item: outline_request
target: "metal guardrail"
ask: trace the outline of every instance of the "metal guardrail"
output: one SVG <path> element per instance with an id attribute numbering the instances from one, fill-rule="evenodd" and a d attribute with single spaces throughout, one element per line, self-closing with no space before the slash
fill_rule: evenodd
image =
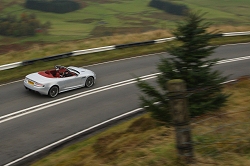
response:
<path id="1" fill-rule="evenodd" d="M 99 52 L 108 51 L 116 49 L 115 46 L 116 45 L 111 46 L 101 47 L 89 49 L 83 50 L 72 51 L 73 54 L 70 56 L 75 56 L 82 55 L 86 54 Z"/>
<path id="2" fill-rule="evenodd" d="M 22 62 L 14 62 L 16 63 L 12 63 L 3 65 L 0 66 L 0 70 L 5 70 L 17 67 L 22 66 Z"/>
<path id="3" fill-rule="evenodd" d="M 223 33 L 223 36 L 227 37 L 232 36 L 237 36 L 250 35 L 250 31 L 245 31 L 247 32 L 233 32 L 227 33 Z"/>
<path id="4" fill-rule="evenodd" d="M 171 37 L 169 38 L 164 38 L 155 40 L 140 42 L 131 43 L 127 44 L 115 45 L 101 47 L 88 49 L 82 50 L 78 50 L 70 52 L 46 57 L 42 58 L 35 59 L 22 61 L 23 62 L 18 62 L 2 65 L 0 67 L 0 71 L 18 67 L 32 64 L 38 61 L 49 61 L 64 58 L 72 56 L 76 56 L 93 53 L 107 51 L 118 49 L 129 48 L 129 47 L 140 46 L 155 44 L 162 43 L 174 40 L 175 38 L 176 37 Z M 241 36 L 246 35 L 250 35 L 250 31 L 245 31 L 247 32 L 232 32 L 228 33 L 216 34 L 216 36 L 221 37 Z"/>

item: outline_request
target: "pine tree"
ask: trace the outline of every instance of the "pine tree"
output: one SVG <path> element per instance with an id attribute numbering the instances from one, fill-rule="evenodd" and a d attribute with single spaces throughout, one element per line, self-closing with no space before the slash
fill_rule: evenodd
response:
<path id="1" fill-rule="evenodd" d="M 167 50 L 172 58 L 162 58 L 158 65 L 158 69 L 162 74 L 157 77 L 157 82 L 159 86 L 157 89 L 144 81 L 138 81 L 138 86 L 144 94 L 141 98 L 142 105 L 146 106 L 146 110 L 152 113 L 152 116 L 161 121 L 169 122 L 170 118 L 167 89 L 166 84 L 167 81 L 173 79 L 182 79 L 186 82 L 187 88 L 190 93 L 187 94 L 189 103 L 189 111 L 191 116 L 197 116 L 209 111 L 213 111 L 217 110 L 224 105 L 228 97 L 229 96 L 222 92 L 222 83 L 228 78 L 222 76 L 220 72 L 213 69 L 212 68 L 219 59 L 213 59 L 209 58 L 213 53 L 216 46 L 209 46 L 209 41 L 217 36 L 215 34 L 206 31 L 211 24 L 204 21 L 204 14 L 189 12 L 182 23 L 178 23 L 177 27 L 173 34 L 176 38 L 178 45 L 173 45 Z"/>

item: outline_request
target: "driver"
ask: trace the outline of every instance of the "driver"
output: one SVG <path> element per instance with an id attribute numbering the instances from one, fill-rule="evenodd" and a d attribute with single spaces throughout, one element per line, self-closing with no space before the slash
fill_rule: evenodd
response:
<path id="1" fill-rule="evenodd" d="M 66 70 L 63 75 L 64 77 L 68 77 L 72 75 L 71 74 L 68 70 Z"/>

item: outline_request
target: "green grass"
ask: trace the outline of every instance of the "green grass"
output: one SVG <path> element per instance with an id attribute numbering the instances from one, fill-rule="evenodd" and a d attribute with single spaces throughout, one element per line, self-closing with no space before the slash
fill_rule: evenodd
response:
<path id="1" fill-rule="evenodd" d="M 234 19 L 240 19 L 240 22 L 244 23 L 248 23 L 245 21 L 248 20 L 250 15 L 249 8 L 250 10 L 250 1 L 244 0 L 235 1 L 231 0 L 223 0 L 219 1 L 215 0 L 204 1 L 194 0 L 185 0 L 181 2 L 181 3 L 185 4 L 196 10 L 198 10 L 202 8 L 205 12 L 209 12 L 208 15 L 209 16 L 213 16 L 214 21 L 215 20 L 218 18 L 223 17 L 228 18 L 232 17 Z M 218 11 L 215 13 L 219 13 L 222 15 L 213 15 L 216 14 L 212 12 Z M 180 1 L 176 1 L 179 2 L 180 2 Z"/>
<path id="2" fill-rule="evenodd" d="M 148 1 L 134 0 L 136 1 L 122 1 L 119 3 L 107 3 L 99 4 L 101 3 L 88 2 L 88 6 L 86 8 L 69 13 L 65 14 L 60 14 L 48 13 L 37 11 L 25 9 L 19 4 L 17 4 L 7 7 L 2 10 L 1 14 L 13 13 L 14 14 L 20 15 L 22 12 L 35 13 L 40 20 L 44 22 L 49 20 L 52 24 L 52 28 L 50 29 L 49 34 L 54 37 L 61 36 L 51 41 L 62 40 L 71 40 L 80 39 L 88 37 L 92 37 L 91 33 L 96 27 L 101 26 L 110 27 L 108 28 L 117 27 L 124 27 L 126 24 L 126 20 L 120 20 L 116 15 L 139 15 L 143 12 L 148 11 L 148 12 L 153 11 L 158 11 L 155 9 L 150 8 L 146 5 Z M 44 39 L 39 38 L 38 41 L 49 41 L 52 39 L 48 36 L 44 36 Z M 85 19 L 91 19 L 95 21 L 88 23 L 84 23 Z M 111 29 L 108 31 L 112 31 Z"/>
<path id="3" fill-rule="evenodd" d="M 21 38 L 15 38 L 15 42 L 38 41 L 52 42 L 82 39 L 104 36 L 111 36 L 117 34 L 140 33 L 157 29 L 170 29 L 174 28 L 176 21 L 181 20 L 180 16 L 171 15 L 164 12 L 148 6 L 149 0 L 129 0 L 107 1 L 103 3 L 92 1 L 85 1 L 88 5 L 84 8 L 70 13 L 62 14 L 47 13 L 28 9 L 24 9 L 22 5 L 26 0 L 12 0 L 8 1 L 1 1 L 2 11 L 0 6 L 0 15 L 5 15 L 10 13 L 19 15 L 23 12 L 31 13 L 35 13 L 42 22 L 50 21 L 52 23 L 52 27 L 49 31 L 49 35 Z M 205 17 L 216 25 L 232 25 L 235 27 L 247 26 L 250 30 L 250 9 L 249 11 L 250 2 L 241 0 L 241 1 L 228 0 L 224 1 L 208 0 L 204 1 L 192 0 L 185 0 L 176 2 L 184 4 L 196 11 L 209 12 Z M 6 44 L 3 40 L 0 44 Z"/>
<path id="4" fill-rule="evenodd" d="M 168 128 L 152 119 L 148 113 L 143 115 L 109 128 L 89 138 L 54 152 L 40 160 L 32 164 L 32 166 L 48 166 L 53 165 L 58 166 L 77 165 L 98 165 L 109 166 L 114 165 L 125 166 L 129 165 L 136 166 L 161 166 L 165 165 L 172 166 L 185 166 L 178 158 L 175 144 L 175 131 L 173 127 Z M 224 86 L 224 92 L 232 94 L 226 106 L 214 113 L 198 117 L 192 119 L 192 137 L 195 144 L 194 148 L 195 162 L 192 166 L 200 166 L 215 165 L 222 166 L 226 165 L 235 166 L 248 166 L 250 163 L 249 157 L 250 153 L 250 136 L 249 131 L 250 125 L 249 120 L 250 112 L 250 97 L 249 93 L 250 87 L 250 82 L 249 78 L 236 83 Z M 235 102 L 240 104 L 235 106 Z M 219 128 L 219 130 L 214 129 Z"/>

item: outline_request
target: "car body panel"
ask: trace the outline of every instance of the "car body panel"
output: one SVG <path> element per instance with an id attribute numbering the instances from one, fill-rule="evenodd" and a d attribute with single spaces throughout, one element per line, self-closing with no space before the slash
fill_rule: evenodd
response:
<path id="1" fill-rule="evenodd" d="M 78 88 L 86 86 L 85 85 L 86 80 L 89 76 L 94 78 L 94 82 L 95 84 L 96 77 L 95 73 L 92 71 L 84 68 L 78 67 L 72 67 L 74 66 L 66 67 L 61 66 L 60 70 L 50 70 L 42 71 L 30 74 L 25 77 L 24 81 L 24 85 L 26 88 L 41 93 L 39 94 L 48 95 L 49 89 L 53 86 L 58 86 L 59 88 L 59 93 Z M 62 70 L 66 71 L 71 74 L 69 75 L 71 76 L 59 76 L 61 77 L 55 75 Z M 51 72 L 52 73 L 54 74 L 52 76 Z"/>

